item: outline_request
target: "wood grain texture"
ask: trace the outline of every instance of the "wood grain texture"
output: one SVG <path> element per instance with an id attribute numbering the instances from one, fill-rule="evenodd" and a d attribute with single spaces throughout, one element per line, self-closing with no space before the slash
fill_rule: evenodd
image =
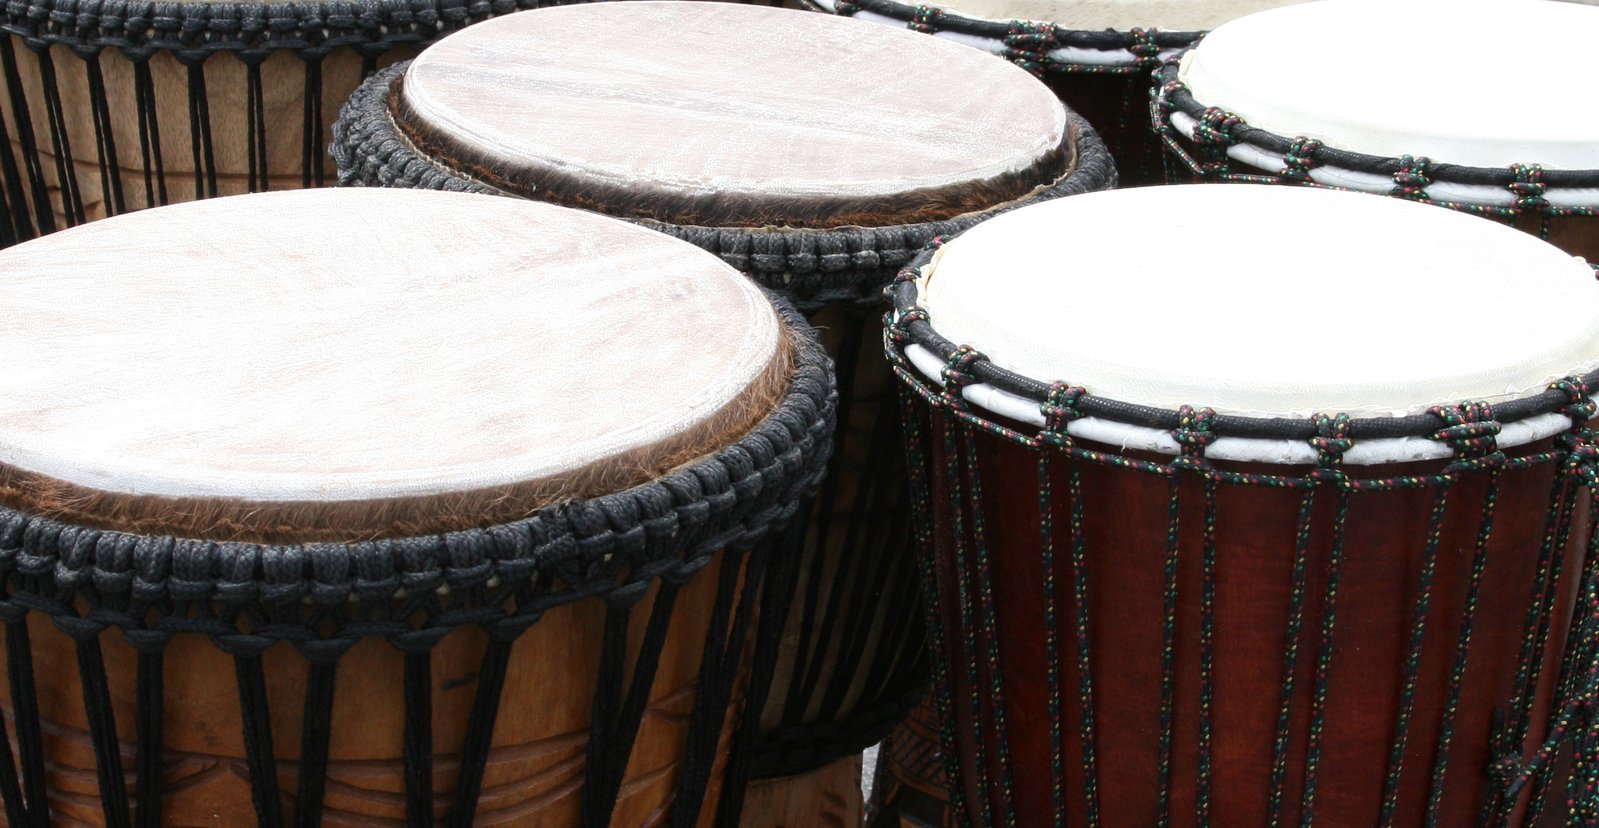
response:
<path id="1" fill-rule="evenodd" d="M 551 611 L 514 644 L 475 824 L 489 826 L 577 824 L 604 609 L 599 601 L 587 601 Z M 201 637 L 179 635 L 168 647 L 165 670 L 166 738 L 162 824 L 176 828 L 254 824 L 232 661 Z M 401 655 L 385 642 L 369 639 L 355 646 L 340 663 L 332 720 L 325 826 L 403 826 Z M 720 563 L 713 563 L 682 589 L 641 730 L 623 781 L 612 825 L 629 828 L 662 824 L 675 790 Z M 72 642 L 35 614 L 30 614 L 54 824 L 92 826 L 104 824 Z M 435 816 L 442 819 L 453 788 L 485 638 L 477 629 L 458 629 L 437 646 L 432 663 Z M 287 813 L 292 813 L 305 679 L 304 660 L 281 644 L 266 652 L 265 665 L 279 780 Z M 101 636 L 129 791 L 133 792 L 135 654 L 115 633 Z M 634 613 L 629 631 L 629 661 L 637 656 L 654 590 Z M 724 726 L 706 801 L 714 804 L 733 728 Z M 0 687 L 0 706 L 9 720 L 13 710 L 9 687 Z M 743 678 L 735 685 L 734 710 L 743 694 Z"/>
<path id="2" fill-rule="evenodd" d="M 864 817 L 861 787 L 862 759 L 855 754 L 810 772 L 783 778 L 751 781 L 747 791 L 741 823 L 752 828 L 859 828 Z"/>
<path id="3" fill-rule="evenodd" d="M 939 721 L 934 699 L 931 692 L 882 744 L 868 808 L 873 828 L 956 828 L 958 815 L 951 805 L 948 778 L 944 770 Z"/>

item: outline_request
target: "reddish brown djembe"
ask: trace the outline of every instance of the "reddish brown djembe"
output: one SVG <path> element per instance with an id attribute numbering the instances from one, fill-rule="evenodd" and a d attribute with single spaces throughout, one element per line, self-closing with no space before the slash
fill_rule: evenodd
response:
<path id="1" fill-rule="evenodd" d="M 942 740 L 957 819 L 969 825 L 1588 825 L 1596 810 L 1595 632 L 1599 632 L 1599 560 L 1592 552 L 1596 447 L 1588 427 L 1599 361 L 1599 291 L 1587 267 L 1543 242 L 1479 218 L 1373 196 L 1293 188 L 1206 185 L 1114 191 L 1025 208 L 973 228 L 914 261 L 895 288 L 887 348 L 905 385 L 912 479 L 917 486 Z"/>

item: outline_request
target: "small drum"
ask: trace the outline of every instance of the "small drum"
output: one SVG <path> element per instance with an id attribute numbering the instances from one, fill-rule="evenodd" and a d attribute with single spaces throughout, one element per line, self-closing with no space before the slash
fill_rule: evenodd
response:
<path id="1" fill-rule="evenodd" d="M 998 54 L 1041 77 L 1071 107 L 1096 127 L 1115 159 L 1124 187 L 1160 183 L 1166 179 L 1159 139 L 1147 128 L 1145 115 L 1152 90 L 1148 73 L 1173 52 L 1193 44 L 1203 32 L 1235 17 L 1297 0 L 1104 0 L 959 0 L 922 5 L 900 0 L 796 0 L 805 7 L 933 34 Z"/>
<path id="2" fill-rule="evenodd" d="M 758 596 L 802 522 L 801 503 L 819 482 L 833 425 L 829 363 L 800 320 L 704 251 L 620 221 L 539 204 L 456 194 L 321 189 L 235 197 L 138 212 L 42 238 L 0 252 L 1 345 L 9 366 L 0 379 L 0 609 L 8 680 L 1 695 L 11 749 L 0 751 L 0 797 L 9 825 L 389 825 L 692 825 L 711 823 L 745 694 L 770 677 L 771 653 L 751 655 Z"/>
<path id="3" fill-rule="evenodd" d="M 327 178 L 326 135 L 339 105 L 366 75 L 437 37 L 493 15 L 536 5 L 537 0 L 470 3 L 463 0 L 407 0 L 366 5 L 315 1 L 265 5 L 239 2 L 89 3 L 76 0 L 23 0 L 0 10 L 0 246 L 89 220 L 150 206 L 246 192 L 322 185 Z"/>
<path id="4" fill-rule="evenodd" d="M 918 530 L 932 551 L 925 570 L 947 765 L 964 825 L 1330 825 L 1437 826 L 1589 824 L 1599 811 L 1599 558 L 1592 550 L 1599 448 L 1588 428 L 1599 370 L 1599 288 L 1586 265 L 1539 240 L 1475 217 L 1374 196 L 1295 188 L 1208 185 L 1124 190 L 1029 207 L 988 222 L 917 258 L 896 287 L 887 347 L 904 384 Z"/>
<path id="5" fill-rule="evenodd" d="M 492 20 L 440 41 L 412 62 L 379 72 L 352 97 L 335 128 L 334 152 L 342 183 L 469 190 L 528 197 L 620 216 L 700 245 L 796 303 L 821 330 L 841 376 L 839 452 L 814 512 L 807 556 L 800 563 L 772 699 L 762 716 L 763 738 L 750 772 L 760 779 L 844 780 L 828 794 L 771 784 L 752 794 L 746 819 L 753 825 L 792 811 L 781 790 L 794 790 L 801 811 L 836 795 L 849 813 L 860 807 L 856 753 L 882 738 L 926 690 L 926 666 L 891 379 L 879 348 L 881 290 L 901 264 L 928 241 L 1016 205 L 1109 186 L 1115 177 L 1098 137 L 1027 73 L 967 47 L 847 20 L 777 8 L 710 3 L 630 2 L 547 8 Z M 839 773 L 809 774 L 831 763 L 848 765 Z"/>
<path id="6" fill-rule="evenodd" d="M 1599 38 L 1599 7 L 1541 0 L 1419 0 L 1404 9 L 1426 23 L 1428 41 L 1448 45 L 1448 57 L 1420 48 L 1405 27 L 1386 25 L 1394 7 L 1371 0 L 1329 0 L 1267 11 L 1222 25 L 1194 49 L 1168 61 L 1159 71 L 1161 88 L 1151 114 L 1173 155 L 1202 179 L 1305 184 L 1386 194 L 1450 207 L 1516 224 L 1577 255 L 1599 263 L 1599 111 L 1573 102 L 1589 98 L 1589 55 Z M 1503 61 L 1479 58 L 1505 52 L 1507 32 L 1538 31 L 1535 69 L 1508 69 Z"/>

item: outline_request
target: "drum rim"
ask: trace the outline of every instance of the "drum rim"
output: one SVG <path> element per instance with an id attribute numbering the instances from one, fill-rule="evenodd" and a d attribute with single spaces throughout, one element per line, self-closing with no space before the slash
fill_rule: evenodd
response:
<path id="1" fill-rule="evenodd" d="M 819 487 L 830 451 L 837 396 L 829 359 L 796 310 L 768 292 L 794 344 L 791 379 L 780 401 L 746 433 L 716 451 L 653 480 L 614 493 L 547 506 L 525 518 L 489 526 L 422 535 L 367 540 L 278 543 L 206 539 L 136 533 L 57 520 L 0 506 L 0 577 L 22 574 L 43 610 L 73 614 L 67 596 L 87 587 L 99 593 L 131 595 L 141 602 L 177 601 L 176 613 L 189 601 L 219 601 L 227 605 L 312 601 L 321 605 L 359 605 L 387 611 L 396 596 L 421 589 L 482 587 L 493 579 L 521 583 L 540 573 L 554 572 L 575 599 L 627 588 L 639 578 L 653 581 L 663 560 L 697 567 L 725 548 L 746 549 L 805 515 L 799 505 Z M 463 616 L 458 624 L 482 620 Z M 636 578 L 621 577 L 631 567 Z"/>
<path id="2" fill-rule="evenodd" d="M 798 0 L 810 10 L 849 16 L 863 10 L 904 22 L 910 28 L 932 34 L 946 31 L 1005 42 L 1007 56 L 1025 57 L 1043 53 L 1047 68 L 1071 70 L 1077 64 L 1048 58 L 1047 53 L 1055 48 L 1102 52 L 1128 52 L 1134 62 L 1116 68 L 1125 71 L 1151 65 L 1159 59 L 1158 52 L 1190 46 L 1203 35 L 1203 31 L 1150 28 L 1089 30 L 1066 27 L 1047 21 L 984 18 L 954 11 L 903 3 L 896 0 L 832 0 L 834 7 L 830 9 L 823 0 Z M 924 8 L 929 13 L 924 17 L 918 15 Z M 1013 44 L 1027 43 L 1026 49 Z"/>
<path id="3" fill-rule="evenodd" d="M 909 365 L 905 352 L 908 346 L 919 346 L 947 365 L 964 354 L 961 369 L 970 375 L 972 383 L 981 383 L 1040 406 L 1040 412 L 1058 404 L 1052 397 L 1066 386 L 1048 383 L 1001 368 L 977 352 L 949 340 L 935 330 L 925 310 L 918 303 L 919 293 L 915 281 L 948 238 L 937 239 L 903 268 L 887 291 L 893 308 L 886 318 L 885 348 L 889 359 L 902 371 L 919 371 Z M 1539 393 L 1493 404 L 1493 421 L 1503 425 L 1555 413 L 1584 422 L 1595 415 L 1594 403 L 1586 398 L 1590 390 L 1599 388 L 1599 368 L 1581 377 L 1567 377 L 1574 387 L 1567 391 L 1553 386 Z M 1086 416 L 1121 425 L 1172 433 L 1183 428 L 1188 415 L 1182 410 L 1139 404 L 1095 395 L 1084 391 L 1071 402 L 1072 416 Z M 1216 413 L 1208 430 L 1218 437 L 1303 442 L 1323 435 L 1318 417 L 1266 417 Z M 1357 440 L 1417 438 L 1434 439 L 1447 424 L 1435 413 L 1396 416 L 1348 418 L 1348 437 Z"/>
<path id="4" fill-rule="evenodd" d="M 1394 179 L 1406 175 L 1419 176 L 1418 189 L 1437 183 L 1506 189 L 1515 197 L 1517 210 L 1537 209 L 1554 215 L 1573 208 L 1553 208 L 1542 202 L 1545 189 L 1599 189 L 1599 169 L 1546 169 L 1534 163 L 1489 167 L 1433 162 L 1426 158 L 1386 156 L 1328 147 L 1301 136 L 1289 137 L 1254 126 L 1223 108 L 1202 104 L 1178 78 L 1182 58 L 1196 47 L 1189 47 L 1167 58 L 1154 73 L 1156 91 L 1151 103 L 1151 120 L 1170 150 L 1200 174 L 1205 162 L 1191 157 L 1175 143 L 1178 129 L 1172 122 L 1172 113 L 1180 113 L 1199 123 L 1214 122 L 1222 128 L 1210 127 L 1221 137 L 1214 141 L 1190 139 L 1198 146 L 1247 145 L 1261 151 L 1295 159 L 1292 173 L 1262 169 L 1254 176 L 1306 182 L 1309 170 L 1326 167 Z M 1216 173 L 1224 176 L 1240 174 L 1217 168 Z M 1591 206 L 1599 207 L 1599 193 L 1594 193 Z M 1439 205 L 1454 202 L 1426 199 Z"/>
<path id="5" fill-rule="evenodd" d="M 167 4 L 156 0 L 25 0 L 0 4 L 0 33 L 50 45 L 135 52 L 162 50 L 191 53 L 200 60 L 214 53 L 289 49 L 322 53 L 346 46 L 390 48 L 403 43 L 425 44 L 473 23 L 515 11 L 540 7 L 541 0 L 494 0 L 487 5 L 467 0 L 308 0 L 284 3 L 199 1 Z"/>
<path id="6" fill-rule="evenodd" d="M 611 216 L 673 236 L 711 252 L 766 287 L 778 291 L 806 313 L 841 299 L 876 308 L 881 304 L 880 291 L 903 264 L 934 238 L 960 231 L 1004 212 L 1036 202 L 1114 187 L 1117 179 L 1114 163 L 1101 137 L 1081 116 L 1067 108 L 1068 127 L 1075 132 L 1076 163 L 1057 181 L 1015 200 L 939 221 L 867 227 L 845 226 L 830 228 L 757 228 L 678 225 L 643 218 Z M 389 88 L 410 64 L 403 60 L 372 74 L 345 102 L 333 127 L 330 151 L 338 171 L 338 186 L 384 186 L 469 192 L 514 197 L 427 156 L 411 144 L 393 122 L 388 105 Z"/>

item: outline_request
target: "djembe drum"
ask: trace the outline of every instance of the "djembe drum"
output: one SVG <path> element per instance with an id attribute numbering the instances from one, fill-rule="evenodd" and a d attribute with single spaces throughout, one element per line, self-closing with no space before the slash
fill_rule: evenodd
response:
<path id="1" fill-rule="evenodd" d="M 757 597 L 804 519 L 800 501 L 819 483 L 833 426 L 829 362 L 799 319 L 704 251 L 619 221 L 550 206 L 460 194 L 312 189 L 193 202 L 96 222 L 0 252 L 0 299 L 11 319 L 0 338 L 9 366 L 0 382 L 0 549 L 9 749 L 0 752 L 0 796 L 9 824 L 204 825 L 413 825 L 709 825 L 738 713 L 773 659 L 750 657 Z"/>
<path id="2" fill-rule="evenodd" d="M 890 375 L 877 347 L 880 293 L 899 266 L 927 241 L 1023 203 L 1109 186 L 1115 176 L 1095 134 L 1027 73 L 963 46 L 847 20 L 786 9 L 709 3 L 629 2 L 541 9 L 486 22 L 431 46 L 415 60 L 378 73 L 353 96 L 335 127 L 334 155 L 343 183 L 498 192 L 617 215 L 697 244 L 792 300 L 822 331 L 841 378 L 839 458 L 819 496 L 805 557 L 800 561 L 773 696 L 734 771 L 783 782 L 755 786 L 745 816 L 754 825 L 797 811 L 847 820 L 860 818 L 859 759 L 926 691 L 926 666 Z"/>
<path id="3" fill-rule="evenodd" d="M 1166 180 L 1160 141 L 1148 127 L 1145 116 L 1152 88 L 1149 74 L 1167 56 L 1194 43 L 1206 31 L 1235 17 L 1297 0 L 1224 0 L 1215 3 L 1192 0 L 961 0 L 924 5 L 898 0 L 797 0 L 804 7 L 937 35 L 1000 55 L 1040 77 L 1100 133 L 1117 165 L 1123 187 L 1159 183 Z"/>
<path id="4" fill-rule="evenodd" d="M 1575 254 L 1599 261 L 1599 114 L 1573 102 L 1587 99 L 1587 56 L 1599 32 L 1599 7 L 1542 0 L 1424 0 L 1405 9 L 1428 20 L 1428 38 L 1461 56 L 1501 53 L 1507 31 L 1538 31 L 1537 69 L 1517 76 L 1491 60 L 1463 59 L 1440 63 L 1405 32 L 1379 23 L 1393 8 L 1364 0 L 1331 0 L 1265 11 L 1221 26 L 1196 47 L 1161 66 L 1153 118 L 1173 156 L 1202 179 L 1303 184 L 1380 193 L 1446 206 L 1514 223 Z M 1338 71 L 1305 71 L 1288 67 L 1338 66 Z"/>
<path id="5" fill-rule="evenodd" d="M 933 551 L 925 565 L 945 749 L 964 825 L 1530 825 L 1589 824 L 1599 813 L 1599 565 L 1592 528 L 1598 449 L 1588 428 L 1599 369 L 1599 288 L 1585 264 L 1532 237 L 1468 215 L 1367 195 L 1239 184 L 1121 190 L 1028 207 L 979 226 L 915 260 L 895 287 L 887 348 L 903 381 L 920 531 Z"/>
<path id="6" fill-rule="evenodd" d="M 386 0 L 364 3 L 292 2 L 273 5 L 233 2 L 80 2 L 76 0 L 25 0 L 0 9 L 0 246 L 86 221 L 154 205 L 263 190 L 321 186 L 327 178 L 327 130 L 342 103 L 363 77 L 438 37 L 490 16 L 537 5 L 537 0 Z"/>

